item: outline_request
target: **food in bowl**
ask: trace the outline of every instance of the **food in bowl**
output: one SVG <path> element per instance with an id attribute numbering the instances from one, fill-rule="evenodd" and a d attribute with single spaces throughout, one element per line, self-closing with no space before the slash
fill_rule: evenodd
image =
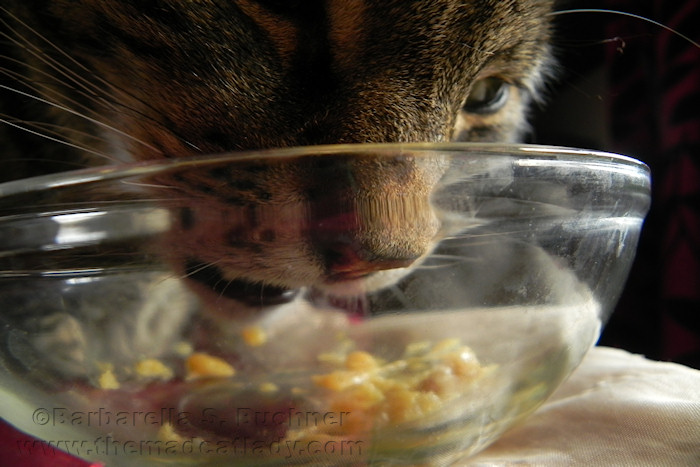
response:
<path id="1" fill-rule="evenodd" d="M 621 156 L 560 148 L 479 144 L 451 145 L 369 145 L 296 148 L 96 169 L 0 185 L 0 302 L 2 309 L 2 417 L 43 440 L 73 440 L 79 456 L 113 463 L 264 464 L 365 463 L 390 464 L 445 463 L 475 453 L 536 408 L 577 365 L 595 341 L 623 286 L 649 202 L 649 171 L 643 164 Z M 313 174 L 299 196 L 273 199 L 242 185 L 216 200 L 198 185 L 200 180 L 253 173 L 259 164 L 271 164 L 274 176 L 299 185 L 299 174 Z M 377 163 L 389 168 L 382 184 L 369 186 L 361 175 Z M 189 188 L 174 195 L 167 179 Z M 418 173 L 420 181 L 400 184 Z"/>

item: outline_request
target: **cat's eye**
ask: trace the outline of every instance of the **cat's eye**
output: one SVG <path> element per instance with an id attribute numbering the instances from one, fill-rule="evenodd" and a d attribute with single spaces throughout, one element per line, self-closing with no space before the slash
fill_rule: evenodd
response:
<path id="1" fill-rule="evenodd" d="M 469 95 L 463 107 L 464 111 L 475 114 L 491 114 L 496 112 L 503 108 L 508 99 L 510 90 L 510 85 L 502 79 L 495 77 L 488 77 L 475 82 Z"/>

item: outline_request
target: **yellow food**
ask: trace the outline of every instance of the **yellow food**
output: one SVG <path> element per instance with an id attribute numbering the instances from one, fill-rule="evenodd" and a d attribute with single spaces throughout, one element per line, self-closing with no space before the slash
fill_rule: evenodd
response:
<path id="1" fill-rule="evenodd" d="M 284 441 L 353 440 L 368 439 L 375 430 L 390 429 L 406 423 L 425 423 L 426 428 L 450 416 L 450 410 L 466 392 L 474 388 L 492 368 L 481 365 L 472 350 L 456 339 L 447 339 L 437 342 L 414 342 L 406 345 L 403 355 L 390 361 L 370 352 L 356 349 L 357 343 L 341 335 L 336 348 L 317 356 L 317 365 L 328 370 L 311 376 L 307 384 L 288 388 L 292 395 L 313 399 L 318 408 L 313 414 L 323 414 L 321 421 L 310 422 L 306 419 L 292 419 Z M 180 355 L 184 360 L 185 376 L 188 380 L 211 377 L 233 377 L 236 373 L 235 368 L 224 359 L 202 352 L 191 352 L 191 349 L 180 348 Z M 174 370 L 158 359 L 143 359 L 125 372 L 143 378 L 169 380 L 175 377 Z M 97 383 L 101 389 L 118 389 L 120 385 L 111 365 L 103 365 Z M 249 346 L 263 345 L 266 338 L 263 329 L 251 326 L 241 334 Z M 181 440 L 180 436 L 173 426 L 166 423 L 158 431 L 158 440 Z M 273 397 L 282 390 L 274 381 L 257 384 L 257 392 Z"/>
<path id="2" fill-rule="evenodd" d="M 184 341 L 182 341 L 175 344 L 173 351 L 174 350 L 175 354 L 176 354 L 182 357 L 186 357 L 194 352 L 191 343 Z"/>
<path id="3" fill-rule="evenodd" d="M 374 357 L 370 354 L 366 352 L 362 351 L 354 351 L 347 356 L 345 363 L 345 365 L 348 370 L 361 372 L 362 371 L 372 371 L 378 368 L 378 363 Z"/>
<path id="4" fill-rule="evenodd" d="M 102 389 L 112 390 L 115 389 L 119 389 L 120 385 L 118 381 L 111 368 L 106 368 L 100 375 L 98 378 L 98 386 Z"/>
<path id="5" fill-rule="evenodd" d="M 264 383 L 260 384 L 258 390 L 262 393 L 272 393 L 276 392 L 280 389 L 279 388 L 276 384 L 270 382 Z"/>
<path id="6" fill-rule="evenodd" d="M 181 443 L 186 440 L 176 432 L 172 424 L 166 422 L 161 425 L 158 431 L 156 436 L 158 441 L 167 442 L 176 442 Z"/>
<path id="7" fill-rule="evenodd" d="M 242 332 L 242 337 L 246 344 L 253 347 L 259 346 L 264 344 L 267 340 L 267 336 L 264 329 L 259 326 L 249 326 L 244 328 Z"/>
<path id="8" fill-rule="evenodd" d="M 326 390 L 331 412 L 349 412 L 348 422 L 339 427 L 334 427 L 338 434 L 346 435 L 390 425 L 420 420 L 442 408 L 462 394 L 465 386 L 481 378 L 486 369 L 480 364 L 471 350 L 454 339 L 448 339 L 433 345 L 426 343 L 416 343 L 407 347 L 403 358 L 390 362 L 384 362 L 366 352 L 356 351 L 348 353 L 342 367 L 325 374 L 313 376 L 313 381 L 317 386 Z"/>
<path id="9" fill-rule="evenodd" d="M 187 379 L 194 379 L 206 377 L 229 377 L 235 375 L 235 369 L 223 359 L 199 352 L 191 355 L 185 360 L 185 366 L 187 373 Z"/>
<path id="10" fill-rule="evenodd" d="M 136 374 L 143 378 L 156 379 L 160 379 L 166 381 L 171 379 L 174 375 L 173 370 L 165 365 L 164 363 L 156 359 L 150 358 L 138 361 L 134 367 Z"/>

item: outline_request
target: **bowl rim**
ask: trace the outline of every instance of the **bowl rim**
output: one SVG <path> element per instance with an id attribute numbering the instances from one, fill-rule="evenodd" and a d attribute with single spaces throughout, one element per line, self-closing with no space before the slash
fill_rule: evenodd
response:
<path id="1" fill-rule="evenodd" d="M 298 157 L 319 156 L 336 154 L 372 152 L 375 156 L 381 153 L 412 152 L 417 153 L 427 153 L 440 151 L 456 155 L 460 153 L 473 152 L 492 157 L 514 157 L 525 159 L 567 160 L 571 165 L 580 162 L 625 166 L 643 176 L 650 178 L 650 169 L 645 163 L 632 157 L 605 151 L 561 146 L 517 143 L 469 142 L 450 142 L 446 143 L 364 143 L 317 145 L 234 151 L 220 153 L 102 165 L 8 181 L 0 184 L 0 198 L 8 196 L 56 188 L 63 188 L 97 182 L 151 175 L 159 172 L 231 162 L 252 161 L 262 159 L 290 159 Z"/>

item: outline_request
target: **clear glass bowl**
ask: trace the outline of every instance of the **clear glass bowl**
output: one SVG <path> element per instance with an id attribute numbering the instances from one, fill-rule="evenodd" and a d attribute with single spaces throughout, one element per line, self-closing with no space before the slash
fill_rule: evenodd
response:
<path id="1" fill-rule="evenodd" d="M 478 144 L 327 146 L 272 150 L 85 170 L 0 185 L 1 416 L 19 428 L 76 455 L 114 465 L 152 464 L 263 465 L 366 465 L 445 464 L 478 451 L 539 406 L 571 372 L 594 343 L 624 284 L 649 204 L 650 178 L 646 165 L 618 155 L 552 147 Z"/>

